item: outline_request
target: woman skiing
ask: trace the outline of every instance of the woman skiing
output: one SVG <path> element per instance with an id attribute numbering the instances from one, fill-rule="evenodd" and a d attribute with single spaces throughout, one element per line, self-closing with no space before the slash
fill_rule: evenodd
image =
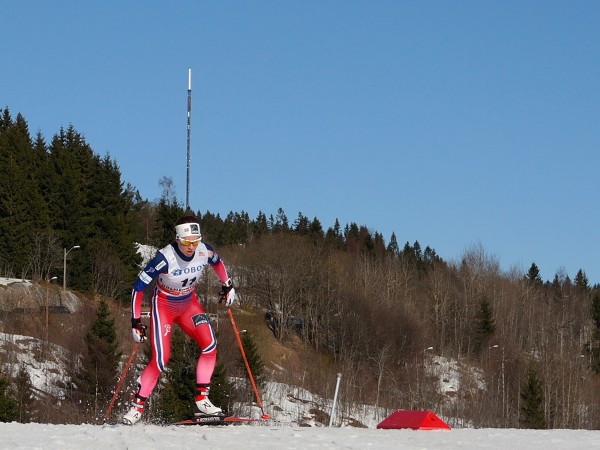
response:
<path id="1" fill-rule="evenodd" d="M 141 419 L 145 403 L 157 384 L 160 375 L 166 368 L 170 355 L 170 342 L 173 324 L 177 324 L 186 334 L 196 342 L 201 351 L 196 370 L 196 392 L 194 410 L 196 416 L 208 416 L 223 415 L 222 409 L 212 404 L 208 397 L 211 379 L 216 361 L 216 339 L 206 313 L 198 302 L 195 292 L 195 286 L 207 265 L 210 265 L 222 284 L 221 297 L 229 308 L 235 299 L 235 289 L 224 265 L 218 254 L 207 244 L 201 242 L 202 238 L 198 221 L 194 216 L 185 216 L 178 221 L 175 227 L 176 241 L 159 250 L 155 256 L 140 273 L 134 285 L 132 293 L 132 334 L 135 342 L 144 342 L 146 338 L 146 328 L 141 322 L 141 312 L 143 292 L 152 281 L 157 279 L 151 300 L 151 308 L 149 336 L 152 349 L 152 358 L 138 379 L 138 387 L 131 408 L 123 417 L 124 424 L 133 425 Z"/>

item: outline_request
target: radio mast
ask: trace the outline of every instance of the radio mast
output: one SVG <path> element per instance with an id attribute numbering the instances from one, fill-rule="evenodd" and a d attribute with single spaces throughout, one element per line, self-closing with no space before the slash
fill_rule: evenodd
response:
<path id="1" fill-rule="evenodd" d="M 188 70 L 188 86 L 187 109 L 187 165 L 186 188 L 186 212 L 190 210 L 189 201 L 190 174 L 190 144 L 191 122 L 191 67 Z"/>

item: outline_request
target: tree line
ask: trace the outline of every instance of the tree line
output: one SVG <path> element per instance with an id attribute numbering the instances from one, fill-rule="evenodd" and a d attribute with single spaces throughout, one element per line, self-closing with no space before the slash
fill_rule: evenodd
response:
<path id="1" fill-rule="evenodd" d="M 394 233 L 386 245 L 382 235 L 354 222 L 343 226 L 337 221 L 325 230 L 316 216 L 312 220 L 300 213 L 290 221 L 281 207 L 274 215 L 261 212 L 253 219 L 245 212 L 230 212 L 227 216 L 197 211 L 205 240 L 217 246 L 230 267 L 237 286 L 242 307 L 267 313 L 275 338 L 285 344 L 299 338 L 306 350 L 302 363 L 288 371 L 288 383 L 299 384 L 298 373 L 314 373 L 303 379 L 304 387 L 317 391 L 329 389 L 311 367 L 324 355 L 332 361 L 327 373 L 339 370 L 345 374 L 342 398 L 346 407 L 361 402 L 389 408 L 430 408 L 450 417 L 458 417 L 480 426 L 597 427 L 600 419 L 598 388 L 600 368 L 600 286 L 590 286 L 582 268 L 572 277 L 559 271 L 551 281 L 543 281 L 534 262 L 526 272 L 500 270 L 499 262 L 479 245 L 473 245 L 456 261 L 444 261 L 435 250 L 416 241 L 400 246 Z M 118 166 L 110 157 L 99 157 L 72 126 L 60 130 L 47 145 L 39 133 L 32 140 L 25 120 L 19 113 L 14 120 L 6 108 L 0 118 L 0 188 L 3 193 L 0 209 L 0 275 L 46 280 L 54 274 L 61 276 L 63 251 L 77 244 L 82 248 L 69 254 L 69 285 L 79 291 L 120 301 L 126 298 L 140 265 L 135 242 L 161 246 L 173 239 L 173 224 L 185 211 L 173 194 L 171 179 L 162 178 L 163 196 L 156 202 L 144 201 L 134 187 L 123 183 Z M 442 358 L 465 362 L 481 371 L 479 376 L 463 373 L 461 390 L 441 395 L 426 367 Z M 202 298 L 208 298 L 213 289 L 208 278 L 197 287 Z"/>

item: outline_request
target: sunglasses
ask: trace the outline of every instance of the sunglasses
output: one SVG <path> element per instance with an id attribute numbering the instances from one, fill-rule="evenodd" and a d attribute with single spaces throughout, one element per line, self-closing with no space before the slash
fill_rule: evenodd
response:
<path id="1" fill-rule="evenodd" d="M 179 241 L 182 245 L 187 246 L 191 246 L 189 245 L 196 247 L 199 245 L 200 241 L 199 239 L 193 241 L 181 239 Z"/>

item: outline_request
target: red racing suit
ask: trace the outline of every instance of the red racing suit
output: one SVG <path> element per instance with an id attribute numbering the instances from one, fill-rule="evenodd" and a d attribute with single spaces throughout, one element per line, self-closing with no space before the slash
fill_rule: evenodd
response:
<path id="1" fill-rule="evenodd" d="M 222 284 L 228 279 L 227 271 L 218 254 L 208 245 L 200 242 L 192 258 L 181 253 L 177 243 L 173 243 L 161 249 L 139 274 L 132 291 L 132 318 L 140 318 L 144 290 L 153 280 L 157 278 L 151 301 L 150 329 L 149 334 L 152 351 L 151 360 L 138 379 L 139 387 L 138 395 L 144 398 L 149 397 L 156 385 L 160 375 L 166 368 L 170 355 L 170 341 L 173 324 L 177 324 L 185 333 L 195 341 L 201 350 L 196 370 L 196 381 L 198 385 L 209 385 L 216 362 L 216 339 L 208 318 L 198 301 L 195 292 L 195 286 L 207 265 L 211 266 Z"/>

